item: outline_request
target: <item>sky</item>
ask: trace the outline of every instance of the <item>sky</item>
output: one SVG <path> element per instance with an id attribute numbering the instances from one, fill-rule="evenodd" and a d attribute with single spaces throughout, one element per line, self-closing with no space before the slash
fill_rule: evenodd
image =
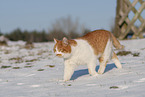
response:
<path id="1" fill-rule="evenodd" d="M 84 24 L 85 26 L 91 30 L 99 29 L 103 29 L 110 30 L 111 27 L 114 22 L 116 11 L 116 0 L 0 0 L 0 31 L 3 33 L 7 33 L 12 31 L 18 28 L 23 29 L 21 30 L 26 30 L 30 31 L 35 30 L 42 31 L 40 30 L 45 30 L 47 31 L 56 20 L 57 19 L 64 17 L 70 16 L 74 19 L 78 18 L 80 24 Z"/>

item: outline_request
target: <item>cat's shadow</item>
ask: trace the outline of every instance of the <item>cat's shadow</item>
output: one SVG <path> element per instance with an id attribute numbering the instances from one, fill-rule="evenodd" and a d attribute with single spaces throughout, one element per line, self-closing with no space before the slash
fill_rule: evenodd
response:
<path id="1" fill-rule="evenodd" d="M 89 74 L 88 69 L 81 69 L 83 70 L 79 70 L 75 71 L 71 78 L 71 80 L 74 80 L 84 75 L 88 75 Z M 116 67 L 114 63 L 110 64 L 107 64 L 105 71 L 106 72 L 107 72 L 113 69 L 113 68 L 117 68 Z M 98 73 L 99 66 L 96 66 L 96 70 Z"/>

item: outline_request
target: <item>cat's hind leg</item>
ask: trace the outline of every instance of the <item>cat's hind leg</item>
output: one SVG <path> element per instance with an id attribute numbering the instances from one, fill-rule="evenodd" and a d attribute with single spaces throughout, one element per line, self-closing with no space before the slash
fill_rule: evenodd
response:
<path id="1" fill-rule="evenodd" d="M 110 58 L 111 58 L 112 54 L 112 43 L 109 39 L 108 41 L 103 54 L 102 55 L 99 59 L 100 65 L 98 72 L 99 74 L 103 74 L 105 70 L 106 66 L 107 63 Z"/>
<path id="2" fill-rule="evenodd" d="M 99 74 L 103 74 L 105 70 L 106 66 L 108 60 L 103 57 L 101 57 L 99 58 L 100 66 L 98 72 Z"/>
<path id="3" fill-rule="evenodd" d="M 116 54 L 115 55 L 115 51 L 114 53 L 113 51 L 112 60 L 115 64 L 118 69 L 121 69 L 122 67 L 122 66 Z"/>

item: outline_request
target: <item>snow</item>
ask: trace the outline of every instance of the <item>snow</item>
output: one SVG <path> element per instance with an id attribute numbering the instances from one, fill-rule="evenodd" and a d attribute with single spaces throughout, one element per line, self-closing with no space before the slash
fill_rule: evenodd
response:
<path id="1" fill-rule="evenodd" d="M 109 62 L 103 75 L 98 75 L 97 77 L 93 77 L 88 74 L 87 66 L 79 66 L 75 71 L 70 81 L 66 82 L 62 82 L 63 74 L 63 59 L 56 57 L 53 52 L 53 48 L 54 44 L 53 42 L 43 43 L 34 43 L 35 48 L 31 49 L 24 49 L 25 42 L 21 41 L 15 42 L 8 42 L 8 47 L 1 46 L 0 49 L 0 97 L 90 97 L 144 97 L 145 95 L 145 52 L 145 39 L 140 39 L 138 40 L 125 40 L 121 41 L 121 44 L 125 45 L 125 51 L 128 51 L 140 53 L 139 56 L 134 56 L 130 54 L 125 56 L 118 56 L 123 66 L 123 69 L 117 69 L 112 61 Z M 97 71 L 99 67 L 98 62 L 96 69 Z M 119 51 L 115 51 L 116 53 Z M 8 66 L 10 67 L 3 67 Z"/>
<path id="2" fill-rule="evenodd" d="M 8 39 L 4 36 L 3 35 L 1 36 L 0 37 L 0 42 L 6 41 L 7 43 Z"/>

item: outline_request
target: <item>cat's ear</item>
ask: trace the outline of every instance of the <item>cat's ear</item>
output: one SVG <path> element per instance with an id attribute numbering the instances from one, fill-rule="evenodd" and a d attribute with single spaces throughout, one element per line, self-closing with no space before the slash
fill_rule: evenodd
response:
<path id="1" fill-rule="evenodd" d="M 54 38 L 54 42 L 57 43 L 58 41 L 58 40 Z"/>
<path id="2" fill-rule="evenodd" d="M 67 38 L 65 36 L 62 41 L 63 41 L 64 46 L 68 45 L 69 43 Z"/>

